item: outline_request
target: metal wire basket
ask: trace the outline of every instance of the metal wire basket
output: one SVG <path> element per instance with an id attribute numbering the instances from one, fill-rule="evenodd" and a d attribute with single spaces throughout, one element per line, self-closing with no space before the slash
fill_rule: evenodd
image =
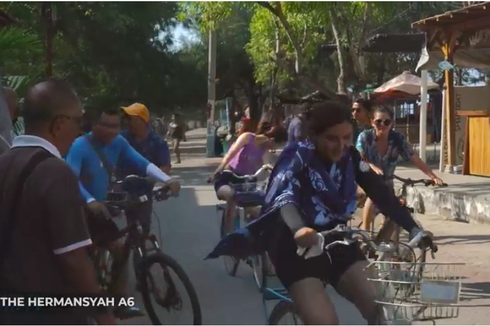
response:
<path id="1" fill-rule="evenodd" d="M 234 190 L 235 194 L 251 193 L 258 192 L 265 192 L 267 185 L 267 181 L 257 181 L 255 182 L 248 182 L 237 184 L 232 184 L 230 185 L 233 190 Z"/>
<path id="2" fill-rule="evenodd" d="M 369 280 L 375 285 L 379 295 L 376 302 L 380 308 L 385 322 L 389 324 L 409 324 L 414 321 L 433 321 L 437 319 L 444 319 L 457 318 L 459 314 L 459 302 L 461 287 L 461 278 L 456 271 L 465 264 L 447 263 L 418 263 L 396 262 L 373 262 L 378 278 Z"/>

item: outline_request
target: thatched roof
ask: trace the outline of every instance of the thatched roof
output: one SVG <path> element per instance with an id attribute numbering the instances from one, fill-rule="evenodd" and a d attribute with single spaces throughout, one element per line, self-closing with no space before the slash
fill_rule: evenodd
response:
<path id="1" fill-rule="evenodd" d="M 330 100 L 330 98 L 322 93 L 318 91 L 317 91 L 310 94 L 300 97 L 295 96 L 290 92 L 286 92 L 281 94 L 277 94 L 275 97 L 283 104 L 293 104 L 312 103 L 323 102 L 329 100 Z M 290 94 L 285 94 L 288 93 Z"/>
<path id="2" fill-rule="evenodd" d="M 415 34 L 378 34 L 371 37 L 365 41 L 365 45 L 362 47 L 362 51 L 367 52 L 380 52 L 384 53 L 389 52 L 402 52 L 409 53 L 414 52 L 419 53 L 426 42 L 425 33 L 417 33 Z"/>

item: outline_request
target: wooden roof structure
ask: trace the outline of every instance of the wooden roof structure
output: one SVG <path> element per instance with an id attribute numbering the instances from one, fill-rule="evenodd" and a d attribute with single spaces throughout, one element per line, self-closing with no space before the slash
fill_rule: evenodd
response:
<path id="1" fill-rule="evenodd" d="M 459 47 L 465 47 L 469 46 L 468 42 L 468 38 L 477 31 L 490 28 L 490 1 L 478 2 L 469 6 L 447 12 L 420 20 L 412 23 L 412 28 L 419 30 L 426 33 L 428 41 L 427 48 L 430 50 L 441 46 L 445 43 L 449 43 L 450 39 L 453 38 L 452 42 Z"/>
<path id="2" fill-rule="evenodd" d="M 412 28 L 426 33 L 428 50 L 440 49 L 444 56 L 444 60 L 454 64 L 454 53 L 460 49 L 467 47 L 475 49 L 479 46 L 469 46 L 469 40 L 471 36 L 480 31 L 485 30 L 490 30 L 490 0 L 485 2 L 469 3 L 463 3 L 464 7 L 420 20 L 412 23 Z M 444 78 L 446 87 L 444 113 L 447 126 L 447 164 L 452 169 L 456 162 L 455 123 L 456 116 L 455 111 L 454 80 L 454 74 L 453 69 L 444 71 Z M 483 47 L 488 45 L 482 44 Z"/>

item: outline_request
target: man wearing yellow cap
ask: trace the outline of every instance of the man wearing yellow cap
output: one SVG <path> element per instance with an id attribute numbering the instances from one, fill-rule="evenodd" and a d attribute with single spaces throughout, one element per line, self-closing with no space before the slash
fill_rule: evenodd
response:
<path id="1" fill-rule="evenodd" d="M 161 169 L 164 173 L 168 174 L 170 170 L 170 155 L 169 148 L 165 140 L 164 140 L 152 131 L 149 124 L 149 112 L 145 105 L 139 103 L 135 103 L 127 107 L 123 107 L 122 109 L 128 121 L 128 129 L 120 133 L 137 152 L 149 161 Z M 152 203 L 151 200 L 146 203 L 147 207 L 137 209 L 138 218 L 143 228 L 144 232 L 149 233 L 151 224 Z M 129 162 L 120 160 L 117 169 L 120 178 L 133 174 L 140 175 L 139 171 Z M 151 189 L 149 189 L 148 198 L 151 198 Z"/>

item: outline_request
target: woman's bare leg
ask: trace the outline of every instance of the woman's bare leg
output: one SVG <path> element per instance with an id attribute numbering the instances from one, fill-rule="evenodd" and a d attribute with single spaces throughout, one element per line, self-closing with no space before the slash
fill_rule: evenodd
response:
<path id="1" fill-rule="evenodd" d="M 334 305 L 328 296 L 325 291 L 324 283 L 320 280 L 315 278 L 306 278 L 295 283 L 290 286 L 288 292 L 295 305 L 302 320 L 307 325 L 337 325 L 339 321 L 335 311 Z"/>
<path id="2" fill-rule="evenodd" d="M 236 215 L 237 209 L 236 204 L 234 200 L 234 192 L 232 188 L 228 185 L 224 185 L 219 188 L 217 192 L 218 198 L 226 201 L 225 214 L 224 228 L 226 233 L 227 234 L 233 231 L 233 220 Z"/>
<path id="3" fill-rule="evenodd" d="M 368 278 L 375 278 L 375 272 L 372 267 L 368 268 L 369 262 L 367 261 L 358 261 L 348 268 L 346 272 L 342 275 L 336 288 L 337 292 L 355 305 L 362 315 L 367 321 L 369 325 L 378 324 L 380 321 L 378 311 L 378 307 L 374 301 L 379 297 L 379 290 L 376 282 L 368 281 Z"/>
<path id="4" fill-rule="evenodd" d="M 362 223 L 361 228 L 366 231 L 369 232 L 370 230 L 371 224 L 373 221 L 375 213 L 375 207 L 371 199 L 367 198 L 366 202 L 365 202 L 362 214 Z"/>

